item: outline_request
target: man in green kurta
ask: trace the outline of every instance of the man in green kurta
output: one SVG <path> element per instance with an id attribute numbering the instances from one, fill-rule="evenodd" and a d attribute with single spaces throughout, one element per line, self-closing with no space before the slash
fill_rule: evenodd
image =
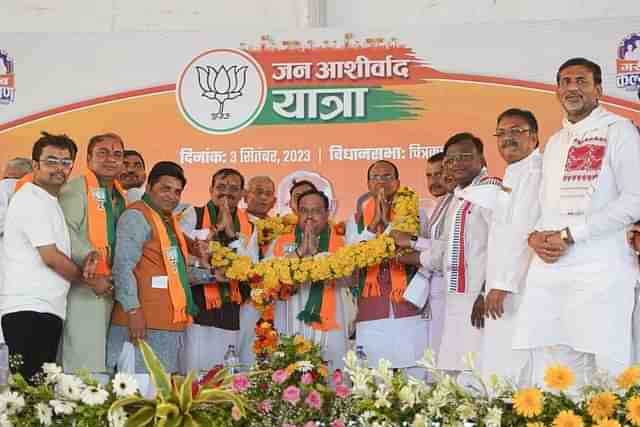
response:
<path id="1" fill-rule="evenodd" d="M 89 142 L 87 150 L 87 171 L 69 182 L 62 188 L 59 199 L 71 237 L 72 258 L 79 266 L 89 253 L 94 252 L 96 256 L 95 274 L 111 277 L 111 269 L 115 245 L 116 223 L 126 204 L 126 193 L 116 180 L 123 167 L 124 147 L 122 139 L 116 134 L 109 133 L 92 137 Z M 68 295 L 67 315 L 63 333 L 62 360 L 64 371 L 69 372 L 85 369 L 95 374 L 107 373 L 106 364 L 106 341 L 113 304 L 113 285 L 102 288 L 91 287 L 85 283 L 73 285 Z"/>

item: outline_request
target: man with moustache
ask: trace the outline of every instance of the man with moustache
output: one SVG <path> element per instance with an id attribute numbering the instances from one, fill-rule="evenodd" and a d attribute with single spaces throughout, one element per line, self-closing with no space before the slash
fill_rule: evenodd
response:
<path id="1" fill-rule="evenodd" d="M 190 282 L 199 283 L 211 279 L 211 274 L 206 270 L 189 268 L 187 261 L 189 254 L 196 251 L 182 231 L 177 215 L 173 213 L 180 200 L 186 181 L 182 167 L 172 162 L 164 161 L 156 164 L 150 171 L 146 191 L 141 200 L 130 205 L 118 221 L 116 252 L 113 269 L 116 287 L 115 292 L 115 302 L 108 342 L 108 367 L 115 368 L 124 343 L 128 340 L 134 343 L 144 338 L 169 372 L 178 372 L 180 368 L 180 356 L 184 348 L 184 331 L 199 310 L 194 301 Z M 136 350 L 135 361 L 135 373 L 147 373 L 141 353 Z"/>
<path id="2" fill-rule="evenodd" d="M 561 65 L 557 73 L 557 97 L 566 113 L 563 128 L 551 137 L 544 150 L 542 179 L 540 196 L 541 214 L 529 239 L 529 245 L 535 252 L 527 277 L 526 290 L 518 314 L 513 348 L 528 351 L 529 361 L 523 374 L 528 384 L 543 384 L 544 368 L 553 363 L 561 363 L 571 367 L 576 378 L 576 388 L 588 383 L 597 369 L 606 369 L 614 376 L 629 364 L 631 353 L 631 322 L 636 274 L 636 259 L 633 251 L 625 241 L 625 231 L 640 218 L 640 190 L 637 184 L 637 174 L 640 169 L 640 136 L 632 121 L 607 111 L 598 104 L 602 94 L 602 73 L 599 65 L 585 58 L 573 58 Z"/>
<path id="3" fill-rule="evenodd" d="M 358 308 L 356 320 L 356 344 L 363 346 L 370 364 L 377 365 L 379 360 L 383 358 L 391 362 L 393 368 L 406 368 L 412 373 L 416 360 L 420 359 L 427 344 L 426 320 L 422 318 L 417 307 L 405 301 L 402 297 L 415 272 L 415 268 L 399 263 L 396 259 L 382 261 L 382 264 L 363 269 L 360 273 Z M 358 206 L 356 214 L 352 215 L 347 222 L 347 243 L 352 244 L 373 239 L 386 232 L 393 219 L 392 205 L 400 185 L 398 169 L 392 162 L 381 160 L 372 164 L 367 171 L 369 198 L 361 198 L 362 203 Z"/>
<path id="4" fill-rule="evenodd" d="M 428 160 L 425 174 L 428 188 L 432 196 L 437 199 L 437 203 L 421 236 L 413 239 L 410 234 L 394 230 L 390 233 L 398 247 L 414 250 L 409 254 L 400 258 L 401 262 L 421 267 L 416 276 L 413 280 L 411 286 L 423 286 L 427 288 L 422 292 L 415 292 L 426 296 L 425 305 L 421 308 L 425 317 L 429 319 L 428 326 L 428 347 L 438 354 L 442 337 L 445 314 L 445 301 L 446 291 L 444 278 L 441 269 L 432 270 L 426 267 L 429 253 L 434 243 L 438 244 L 441 240 L 443 232 L 443 226 L 446 214 L 453 199 L 453 191 L 456 185 L 454 180 L 444 166 L 444 151 L 431 156 Z"/>
<path id="5" fill-rule="evenodd" d="M 487 382 L 493 373 L 516 384 L 519 374 L 526 361 L 526 353 L 512 350 L 516 314 L 524 291 L 525 280 L 532 254 L 527 244 L 528 233 L 533 229 L 540 212 L 538 199 L 542 169 L 542 158 L 538 150 L 538 124 L 534 115 L 529 111 L 513 108 L 505 111 L 498 117 L 495 134 L 500 155 L 508 163 L 501 187 L 495 187 L 487 250 L 487 266 L 485 307 L 486 317 L 481 356 L 483 376 Z M 473 196 L 470 191 L 466 199 L 473 201 Z"/>
<path id="6" fill-rule="evenodd" d="M 185 361 L 187 370 L 206 370 L 217 364 L 222 363 L 224 355 L 229 345 L 239 346 L 240 310 L 243 300 L 240 282 L 227 280 L 223 274 L 217 273 L 215 281 L 193 287 L 193 295 L 199 311 L 192 325 L 186 330 L 186 340 Z M 196 209 L 197 217 L 196 229 L 208 229 L 211 238 L 233 249 L 242 255 L 252 256 L 250 241 L 252 226 L 246 211 L 237 207 L 243 194 L 244 186 L 244 177 L 235 169 L 224 168 L 219 170 L 213 175 L 210 190 L 210 201 L 204 206 Z"/>
<path id="7" fill-rule="evenodd" d="M 127 199 L 126 192 L 116 179 L 121 172 L 124 153 L 124 143 L 119 135 L 112 133 L 93 136 L 89 141 L 87 149 L 87 170 L 81 175 L 68 182 L 60 191 L 60 201 L 71 236 L 72 257 L 79 266 L 89 253 L 94 251 L 98 253 L 97 274 L 111 277 L 116 238 L 116 222 L 125 208 Z M 67 317 L 63 334 L 62 358 L 63 366 L 66 372 L 74 372 L 80 369 L 86 369 L 93 373 L 102 374 L 106 373 L 106 341 L 113 303 L 112 296 L 113 286 L 99 293 L 87 286 L 73 286 L 68 295 Z"/>
<path id="8" fill-rule="evenodd" d="M 268 218 L 269 213 L 276 203 L 275 188 L 275 184 L 272 179 L 266 176 L 255 176 L 250 179 L 247 184 L 247 188 L 244 194 L 244 199 L 246 203 L 248 219 L 252 226 L 251 244 L 257 245 L 257 240 L 255 222 L 259 220 Z M 240 308 L 239 354 L 240 364 L 247 366 L 251 366 L 255 361 L 255 354 L 253 351 L 253 345 L 255 338 L 255 330 L 256 324 L 260 318 L 260 314 L 248 296 Z M 263 245 L 258 247 L 253 251 L 254 257 L 253 262 L 258 262 L 264 258 L 268 250 L 268 245 Z"/>
<path id="9" fill-rule="evenodd" d="M 103 277 L 94 278 L 96 254 L 89 252 L 79 265 L 72 258 L 71 240 L 63 212 L 58 200 L 60 191 L 71 172 L 75 158 L 76 146 L 66 135 L 52 135 L 44 132 L 33 146 L 33 180 L 24 184 L 14 195 L 7 211 L 4 244 L 6 259 L 0 296 L 0 311 L 2 315 L 2 329 L 11 355 L 21 355 L 23 363 L 19 370 L 25 379 L 29 380 L 41 369 L 43 362 L 55 363 L 64 320 L 67 314 L 67 295 L 72 284 L 89 288 L 97 295 L 108 294 L 112 285 Z"/>
<path id="10" fill-rule="evenodd" d="M 291 336 L 299 335 L 319 345 L 323 350 L 323 358 L 328 361 L 331 369 L 343 369 L 348 340 L 348 327 L 345 312 L 345 294 L 340 290 L 352 286 L 354 281 L 351 276 L 339 280 L 309 283 L 298 286 L 294 292 L 283 300 L 275 303 L 274 324 L 277 332 Z M 324 193 L 316 190 L 311 190 L 298 196 L 298 224 L 293 232 L 279 237 L 274 244 L 273 255 L 277 257 L 289 256 L 302 258 L 334 253 L 344 246 L 344 238 L 329 223 L 329 200 Z"/>
<path id="11" fill-rule="evenodd" d="M 127 192 L 128 202 L 131 203 L 141 199 L 145 191 L 146 172 L 144 159 L 140 153 L 134 150 L 125 150 L 123 160 L 123 169 L 118 179 L 122 186 Z"/>

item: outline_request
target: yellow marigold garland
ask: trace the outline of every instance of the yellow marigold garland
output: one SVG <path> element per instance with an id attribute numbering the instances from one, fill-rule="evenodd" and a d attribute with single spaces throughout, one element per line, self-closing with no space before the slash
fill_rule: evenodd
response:
<path id="1" fill-rule="evenodd" d="M 298 221 L 298 219 L 296 215 L 292 213 L 282 216 L 270 217 L 256 221 L 255 223 L 257 234 L 257 241 L 260 246 L 267 244 L 275 240 L 281 235 L 291 233 L 295 227 Z"/>

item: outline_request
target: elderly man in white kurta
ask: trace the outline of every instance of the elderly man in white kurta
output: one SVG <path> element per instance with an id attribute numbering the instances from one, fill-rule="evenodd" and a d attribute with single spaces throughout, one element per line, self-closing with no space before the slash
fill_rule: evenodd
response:
<path id="1" fill-rule="evenodd" d="M 515 317 L 519 306 L 532 253 L 527 244 L 528 235 L 539 216 L 538 196 L 542 169 L 542 158 L 538 149 L 538 123 L 531 111 L 510 109 L 501 114 L 497 121 L 496 134 L 498 149 L 502 158 L 508 163 L 501 186 L 494 186 L 493 198 L 489 197 L 492 213 L 488 236 L 485 310 L 486 316 L 481 355 L 483 376 L 486 382 L 494 374 L 501 378 L 507 378 L 515 384 L 526 361 L 526 352 L 511 350 L 515 325 Z M 473 196 L 482 198 L 482 188 L 480 194 L 467 193 L 468 199 L 473 202 Z M 478 200 L 479 205 L 485 200 Z"/>
<path id="2" fill-rule="evenodd" d="M 517 319 L 514 348 L 529 350 L 529 361 L 523 373 L 528 383 L 543 385 L 544 368 L 551 363 L 562 363 L 571 367 L 576 377 L 576 388 L 587 383 L 596 369 L 606 369 L 615 374 L 629 364 L 631 352 L 631 324 L 634 288 L 636 278 L 634 252 L 625 240 L 626 229 L 640 218 L 640 188 L 637 183 L 640 166 L 640 136 L 631 121 L 609 112 L 597 104 L 602 94 L 601 71 L 598 65 L 583 58 L 573 58 L 559 68 L 557 96 L 566 112 L 563 128 L 551 137 L 544 150 L 542 183 L 540 192 L 541 216 L 528 242 L 535 252 L 527 278 L 526 289 Z"/>

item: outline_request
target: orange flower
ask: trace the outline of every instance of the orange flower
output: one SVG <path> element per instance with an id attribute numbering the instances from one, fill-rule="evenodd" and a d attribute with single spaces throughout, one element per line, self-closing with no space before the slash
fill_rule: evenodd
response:
<path id="1" fill-rule="evenodd" d="M 546 385 L 551 388 L 561 391 L 565 390 L 572 386 L 575 382 L 575 377 L 569 368 L 563 365 L 557 364 L 551 366 L 546 369 L 545 374 L 544 380 Z"/>
<path id="2" fill-rule="evenodd" d="M 636 426 L 640 426 L 640 396 L 635 396 L 628 400 L 625 405 L 627 412 L 626 419 Z"/>
<path id="3" fill-rule="evenodd" d="M 328 370 L 327 366 L 323 365 L 321 365 L 318 369 L 319 374 L 323 377 L 325 378 L 328 377 Z"/>
<path id="4" fill-rule="evenodd" d="M 519 390 L 513 397 L 514 406 L 518 415 L 530 418 L 541 414 L 543 409 L 543 396 L 541 391 L 534 388 Z"/>
<path id="5" fill-rule="evenodd" d="M 618 386 L 623 389 L 628 389 L 637 384 L 640 379 L 640 366 L 631 366 L 624 371 L 616 380 Z"/>
<path id="6" fill-rule="evenodd" d="M 553 427 L 583 427 L 583 421 L 581 417 L 577 415 L 571 410 L 566 410 L 560 412 L 553 422 Z"/>
<path id="7" fill-rule="evenodd" d="M 588 413 L 596 420 L 605 419 L 612 416 L 619 402 L 619 400 L 617 396 L 610 392 L 601 392 L 592 397 L 588 405 Z"/>

